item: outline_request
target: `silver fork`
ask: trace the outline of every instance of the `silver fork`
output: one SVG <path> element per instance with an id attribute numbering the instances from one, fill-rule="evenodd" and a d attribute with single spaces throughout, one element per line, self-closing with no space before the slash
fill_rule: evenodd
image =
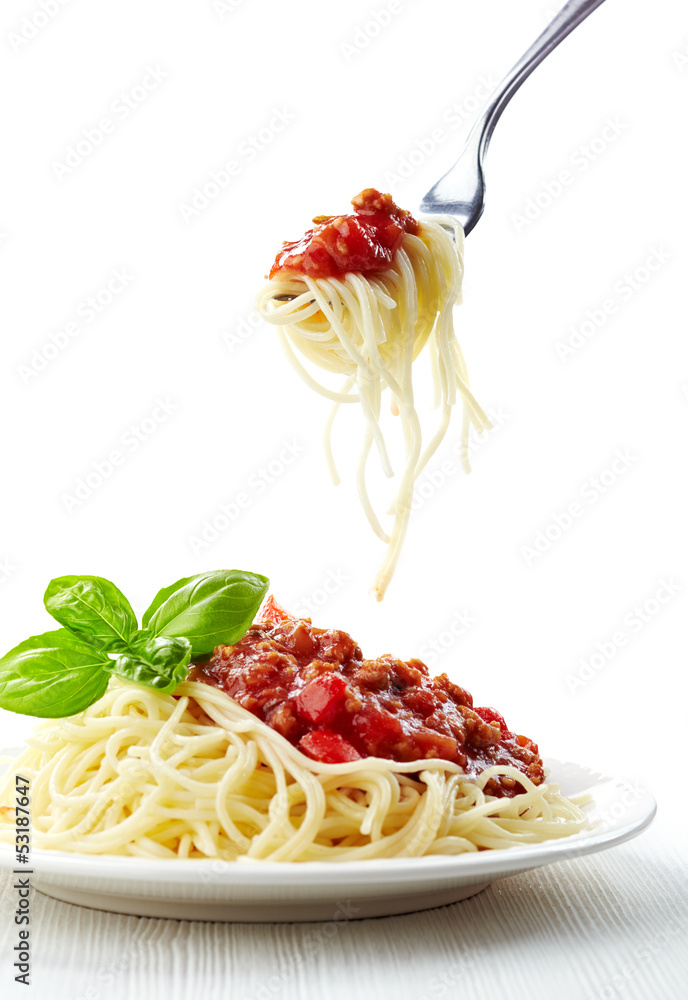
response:
<path id="1" fill-rule="evenodd" d="M 449 215 L 458 219 L 467 235 L 472 230 L 483 212 L 485 191 L 483 162 L 492 134 L 503 111 L 521 85 L 533 71 L 558 44 L 605 0 L 570 0 L 558 13 L 542 33 L 502 81 L 472 128 L 461 154 L 456 163 L 424 196 L 420 208 L 422 213 Z"/>

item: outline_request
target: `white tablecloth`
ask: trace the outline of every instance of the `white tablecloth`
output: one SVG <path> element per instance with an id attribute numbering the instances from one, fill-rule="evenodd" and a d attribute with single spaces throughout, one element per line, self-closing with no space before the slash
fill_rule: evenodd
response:
<path id="1" fill-rule="evenodd" d="M 13 982 L 12 955 L 16 929 L 11 920 L 17 897 L 6 875 L 0 883 L 0 996 L 64 1000 L 292 1000 L 300 998 L 427 1000 L 444 997 L 496 1000 L 678 1000 L 688 997 L 688 863 L 676 843 L 655 826 L 633 842 L 590 857 L 559 863 L 530 873 L 498 881 L 472 899 L 423 913 L 340 924 L 333 937 L 318 937 L 319 924 L 214 924 L 121 916 L 65 904 L 35 893 L 32 902 L 32 986 L 28 989 Z"/>

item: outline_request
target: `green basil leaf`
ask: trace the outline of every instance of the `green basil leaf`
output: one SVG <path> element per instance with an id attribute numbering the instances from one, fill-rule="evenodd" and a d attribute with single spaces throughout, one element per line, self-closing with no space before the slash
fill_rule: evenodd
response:
<path id="1" fill-rule="evenodd" d="M 116 586 L 104 578 L 93 576 L 64 576 L 51 581 L 44 595 L 45 607 L 56 620 L 84 640 L 106 651 L 126 651 L 129 636 L 137 627 L 136 617 L 127 599 Z"/>
<path id="2" fill-rule="evenodd" d="M 105 693 L 109 680 L 109 658 L 87 643 L 82 641 L 67 629 L 60 629 L 27 639 L 11 650 L 0 660 L 0 707 L 17 713 L 47 718 L 62 718 L 79 713 L 99 699 Z"/>
<path id="3" fill-rule="evenodd" d="M 244 636 L 253 621 L 269 587 L 269 580 L 264 576 L 237 570 L 221 570 L 201 574 L 180 580 L 159 592 L 143 617 L 143 623 L 154 635 L 185 636 L 191 641 L 193 657 L 209 655 L 218 644 L 233 644 Z"/>
<path id="4" fill-rule="evenodd" d="M 129 645 L 129 651 L 110 663 L 110 670 L 121 678 L 141 684 L 166 693 L 170 693 L 186 678 L 192 654 L 192 647 L 188 639 L 181 637 L 156 636 L 146 630 L 141 630 L 132 636 Z"/>

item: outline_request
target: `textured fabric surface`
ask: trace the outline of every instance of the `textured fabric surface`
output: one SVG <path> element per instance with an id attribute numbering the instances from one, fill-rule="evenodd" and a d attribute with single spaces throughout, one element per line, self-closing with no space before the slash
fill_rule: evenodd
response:
<path id="1" fill-rule="evenodd" d="M 484 892 L 460 903 L 417 914 L 339 924 L 217 924 L 120 916 L 61 903 L 35 893 L 32 900 L 32 984 L 28 989 L 13 982 L 11 953 L 16 933 L 11 914 L 17 901 L 9 878 L 3 874 L 0 893 L 0 996 L 30 996 L 44 1000 L 226 1000 L 295 1000 L 301 998 L 429 1000 L 440 997 L 509 998 L 536 1000 L 655 1000 L 680 1000 L 688 995 L 688 863 L 657 829 L 651 829 L 636 841 L 587 858 L 557 864 L 491 884 Z"/>

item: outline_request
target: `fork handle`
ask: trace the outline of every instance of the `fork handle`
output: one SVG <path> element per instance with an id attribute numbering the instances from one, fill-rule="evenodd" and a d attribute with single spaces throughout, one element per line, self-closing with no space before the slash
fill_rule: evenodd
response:
<path id="1" fill-rule="evenodd" d="M 547 27 L 529 48 L 500 83 L 492 99 L 476 123 L 473 130 L 481 128 L 482 134 L 481 151 L 485 152 L 495 127 L 504 109 L 516 92 L 533 71 L 551 52 L 558 44 L 605 0 L 569 0 L 555 16 Z"/>
<path id="2" fill-rule="evenodd" d="M 473 125 L 459 159 L 426 195 L 421 204 L 421 210 L 431 212 L 445 209 L 460 218 L 468 235 L 482 213 L 484 188 L 483 173 L 483 158 L 497 123 L 506 106 L 525 80 L 556 46 L 605 0 L 569 0 L 499 84 L 493 96 Z"/>

